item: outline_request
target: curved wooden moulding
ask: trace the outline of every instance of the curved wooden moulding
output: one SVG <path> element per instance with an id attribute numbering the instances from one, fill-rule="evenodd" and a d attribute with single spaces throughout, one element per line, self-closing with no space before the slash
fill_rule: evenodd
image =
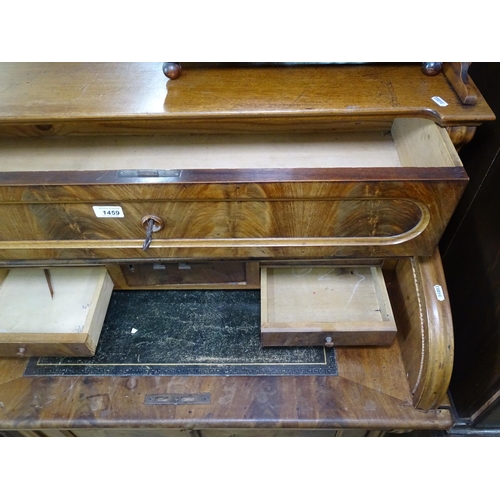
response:
<path id="1" fill-rule="evenodd" d="M 447 127 L 447 131 L 457 151 L 460 151 L 460 149 L 471 141 L 475 134 L 477 127 L 458 126 L 456 127 Z"/>
<path id="2" fill-rule="evenodd" d="M 478 91 L 474 84 L 471 81 L 468 74 L 468 70 L 471 63 L 469 62 L 452 62 L 452 63 L 443 63 L 443 71 L 459 97 L 463 104 L 472 106 L 477 103 L 478 95 Z"/>
<path id="3" fill-rule="evenodd" d="M 247 246 L 278 245 L 293 246 L 300 242 L 319 245 L 343 245 L 347 242 L 357 246 L 370 244 L 389 245 L 406 241 L 417 236 L 426 228 L 430 218 L 428 208 L 422 203 L 405 199 L 354 199 L 341 200 L 253 201 L 167 201 L 159 203 L 136 203 L 127 201 L 120 204 L 128 217 L 117 219 L 102 219 L 94 217 L 93 204 L 38 203 L 26 204 L 3 204 L 2 209 L 9 224 L 3 229 L 0 241 L 32 241 L 36 230 L 37 240 L 53 240 L 56 247 L 64 246 L 67 241 L 81 242 L 80 246 L 86 248 L 98 242 L 121 247 L 130 246 L 132 240 L 140 239 L 144 236 L 143 217 L 148 212 L 157 214 L 166 223 L 155 239 L 159 247 L 175 245 L 187 246 L 240 245 Z M 10 221 L 18 221 L 13 232 Z"/>
<path id="4" fill-rule="evenodd" d="M 429 209 L 420 201 L 404 199 L 364 199 L 355 198 L 342 200 L 216 201 L 168 201 L 157 203 L 120 203 L 126 217 L 113 219 L 95 218 L 93 211 L 94 204 L 58 203 L 2 204 L 4 217 L 0 224 L 0 257 L 10 261 L 9 252 L 29 251 L 30 259 L 40 256 L 47 258 L 47 251 L 72 252 L 71 258 L 128 258 L 143 257 L 180 258 L 228 258 L 286 258 L 323 257 L 336 254 L 345 255 L 353 251 L 361 256 L 384 255 L 396 255 L 416 249 L 421 238 L 425 236 L 430 220 Z M 153 236 L 150 248 L 143 250 L 145 231 L 141 221 L 147 213 L 156 214 L 166 225 Z"/>
<path id="5" fill-rule="evenodd" d="M 412 397 L 414 407 L 421 410 L 429 410 L 436 409 L 444 403 L 452 373 L 454 349 L 452 319 L 447 289 L 439 253 L 437 249 L 433 256 L 407 259 L 400 259 L 396 269 L 396 282 L 392 283 L 389 290 L 398 329 L 398 339 Z"/>

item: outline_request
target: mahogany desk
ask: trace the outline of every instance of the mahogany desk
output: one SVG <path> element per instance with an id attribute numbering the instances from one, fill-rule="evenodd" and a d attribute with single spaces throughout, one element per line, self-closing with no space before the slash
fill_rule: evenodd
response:
<path id="1" fill-rule="evenodd" d="M 477 126 L 495 117 L 477 89 L 469 82 L 478 99 L 474 106 L 463 104 L 444 73 L 428 78 L 416 64 L 232 69 L 185 69 L 180 79 L 166 82 L 160 63 L 114 64 L 3 64 L 0 73 L 0 207 L 3 235 L 0 251 L 3 276 L 15 267 L 105 266 L 116 288 L 159 288 L 148 282 L 134 287 L 128 283 L 120 265 L 130 263 L 231 260 L 244 263 L 247 278 L 237 287 L 260 288 L 259 270 L 270 265 L 371 265 L 382 268 L 399 333 L 390 345 L 336 347 L 339 377 L 23 377 L 27 360 L 14 351 L 0 361 L 0 430 L 59 430 L 78 435 L 78 429 L 134 429 L 168 434 L 168 430 L 239 429 L 398 430 L 451 428 L 453 420 L 446 394 L 453 364 L 453 332 L 444 275 L 436 246 L 468 179 L 455 150 L 471 139 Z M 274 201 L 307 210 L 307 204 L 334 201 L 370 204 L 377 221 L 386 213 L 387 234 L 378 233 L 378 222 L 361 235 L 349 233 L 357 209 L 353 209 L 348 223 L 336 225 L 336 238 L 315 229 L 303 236 L 298 215 L 292 230 L 265 216 L 257 241 L 246 225 L 227 231 L 225 245 L 187 233 L 154 238 L 147 254 L 142 250 L 143 228 L 128 227 L 89 225 L 81 241 L 50 217 L 42 225 L 39 212 L 26 207 L 49 207 L 49 213 L 60 214 L 60 207 L 84 207 L 97 199 L 146 206 L 151 197 L 161 201 L 161 188 L 176 199 L 209 202 L 236 201 L 238 207 Z M 397 136 L 401 168 L 320 168 L 248 169 L 245 140 L 254 145 L 271 136 L 271 147 L 314 137 L 358 137 L 366 133 Z M 141 163 L 131 163 L 136 178 L 119 181 L 115 175 L 125 157 L 94 157 L 95 165 L 74 169 L 75 156 L 58 153 L 68 145 L 84 161 L 99 146 L 132 144 L 141 152 L 158 146 L 164 161 L 170 137 L 188 137 L 184 150 L 216 142 L 223 134 L 238 144 L 242 170 L 191 170 L 180 181 L 144 179 Z M 167 406 L 144 405 L 145 394 L 211 394 L 211 404 Z M 386 200 L 405 200 L 399 212 Z M 160 288 L 180 288 L 194 285 L 164 284 Z"/>

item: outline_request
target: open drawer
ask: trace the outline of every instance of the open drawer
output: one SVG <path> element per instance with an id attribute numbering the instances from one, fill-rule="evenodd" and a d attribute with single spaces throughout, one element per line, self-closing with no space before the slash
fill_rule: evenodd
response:
<path id="1" fill-rule="evenodd" d="M 324 266 L 302 267 L 293 267 L 262 267 L 261 272 L 261 341 L 263 346 L 305 346 L 324 345 L 328 347 L 341 346 L 387 345 L 393 342 L 397 330 L 381 267 L 328 267 Z"/>
<path id="2" fill-rule="evenodd" d="M 99 267 L 75 268 L 50 268 L 48 279 L 43 269 L 23 268 L 7 270 L 1 270 L 0 281 L 0 356 L 90 356 L 94 355 L 113 288 L 113 283 L 105 268 Z M 49 287 L 48 280 L 52 288 L 52 294 Z"/>
<path id="3" fill-rule="evenodd" d="M 432 254 L 467 182 L 467 176 L 446 130 L 426 119 L 395 119 L 390 131 L 342 132 L 314 134 L 160 136 L 156 137 L 92 137 L 0 140 L 0 262 L 8 263 L 20 260 L 87 259 L 316 259 L 338 257 L 402 257 Z M 143 249 L 149 219 L 155 221 L 150 247 Z"/>

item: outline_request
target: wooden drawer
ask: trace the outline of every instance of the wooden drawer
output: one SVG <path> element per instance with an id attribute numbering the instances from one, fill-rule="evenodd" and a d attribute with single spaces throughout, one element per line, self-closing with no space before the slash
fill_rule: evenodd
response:
<path id="1" fill-rule="evenodd" d="M 391 130 L 384 132 L 313 134 L 104 138 L 6 139 L 0 142 L 0 261 L 8 262 L 23 259 L 204 259 L 375 257 L 397 257 L 432 254 L 467 182 L 467 176 L 446 131 L 430 121 L 421 119 L 396 119 Z M 145 236 L 144 219 L 153 215 L 161 219 L 165 225 L 153 234 L 152 245 L 146 250 L 142 249 Z M 100 216 L 102 207 L 110 207 L 105 217 Z"/>
<path id="2" fill-rule="evenodd" d="M 277 268 L 265 267 L 261 269 L 261 338 L 263 346 L 303 346 L 324 345 L 328 347 L 337 346 L 385 345 L 392 343 L 396 334 L 396 326 L 381 267 L 327 267 L 323 266 L 303 267 L 294 266 Z"/>
<path id="3" fill-rule="evenodd" d="M 115 289 L 226 289 L 259 288 L 260 279 L 258 262 L 232 261 L 187 261 L 181 262 L 157 261 L 151 263 L 145 262 L 108 265 L 107 268 L 115 284 Z"/>
<path id="4" fill-rule="evenodd" d="M 43 269 L 23 269 L 1 270 L 3 277 L 0 284 L 0 356 L 92 356 L 95 351 L 113 288 L 113 284 L 105 268 L 97 267 L 88 268 L 52 268 L 49 273 L 53 291 L 52 297 Z"/>

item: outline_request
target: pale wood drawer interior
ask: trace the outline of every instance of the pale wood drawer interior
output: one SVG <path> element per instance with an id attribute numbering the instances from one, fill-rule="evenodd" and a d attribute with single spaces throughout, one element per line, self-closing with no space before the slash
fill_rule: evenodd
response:
<path id="1" fill-rule="evenodd" d="M 3 270 L 0 279 L 0 356 L 92 356 L 95 351 L 113 289 L 113 283 L 104 267 L 70 268 L 56 267 L 49 270 L 53 296 L 50 291 L 44 269 L 26 268 Z"/>
<path id="2" fill-rule="evenodd" d="M 396 333 L 396 326 L 381 267 L 342 267 L 324 266 L 296 267 L 265 267 L 261 268 L 261 337 L 263 346 L 292 346 L 325 345 L 329 346 L 384 345 L 392 343 Z"/>
<path id="3" fill-rule="evenodd" d="M 139 177 L 149 177 L 174 179 L 182 174 L 174 170 L 226 169 L 375 167 L 438 167 L 462 165 L 460 159 L 446 131 L 429 120 L 417 118 L 396 118 L 390 130 L 382 131 L 311 133 L 217 135 L 211 134 L 180 135 L 176 136 L 86 137 L 45 138 L 0 138 L 0 172 L 45 171 L 88 171 L 103 170 L 136 171 Z M 129 172 L 124 179 L 133 179 L 133 172 Z"/>
<path id="4" fill-rule="evenodd" d="M 79 137 L 36 140 L 0 140 L 0 250 L 7 265 L 18 259 L 135 259 L 140 258 L 220 260 L 227 258 L 254 259 L 258 258 L 397 257 L 432 254 L 466 184 L 466 174 L 445 130 L 427 119 L 395 119 L 391 130 L 359 133 L 249 135 L 223 136 L 211 135 L 120 138 Z M 150 248 L 142 249 L 145 237 L 144 221 L 152 217 L 162 220 L 161 228 L 154 232 Z"/>

